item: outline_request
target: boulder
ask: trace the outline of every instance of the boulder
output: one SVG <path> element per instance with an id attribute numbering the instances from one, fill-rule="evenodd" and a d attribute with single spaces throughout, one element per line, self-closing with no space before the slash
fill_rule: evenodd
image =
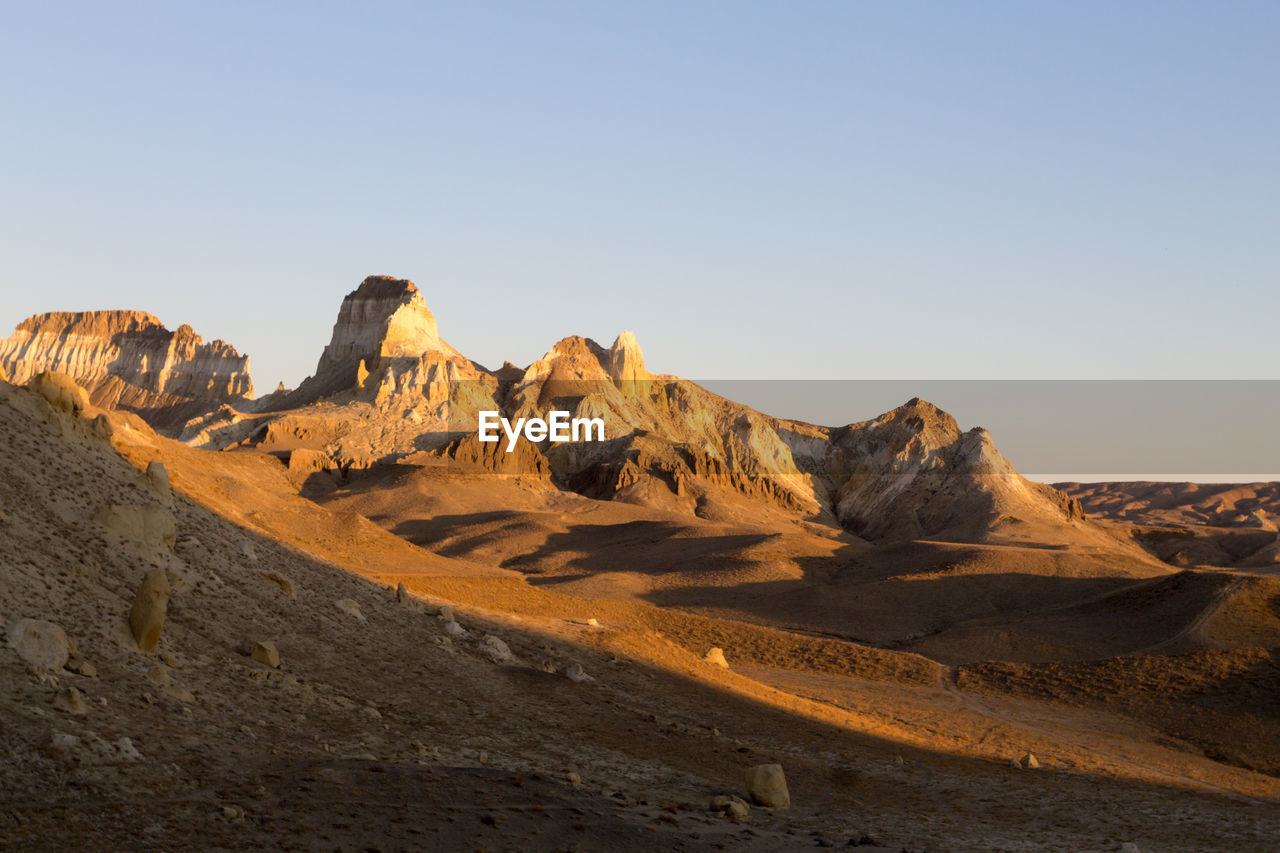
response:
<path id="1" fill-rule="evenodd" d="M 280 664 L 280 655 L 278 650 L 274 643 L 266 640 L 255 642 L 251 655 L 252 659 L 264 664 L 272 668 L 278 668 Z"/>
<path id="2" fill-rule="evenodd" d="M 63 668 L 70 657 L 70 643 L 63 629 L 56 624 L 48 621 L 35 619 L 20 619 L 10 626 L 7 633 L 9 647 L 13 649 L 25 663 L 37 670 L 55 672 Z"/>
<path id="3" fill-rule="evenodd" d="M 1029 752 L 1021 758 L 1020 762 L 1022 769 L 1034 769 L 1039 767 L 1040 763 L 1034 754 Z"/>
<path id="4" fill-rule="evenodd" d="M 149 681 L 158 686 L 168 686 L 171 682 L 170 673 L 169 668 L 163 665 L 157 664 L 147 672 L 146 677 Z"/>
<path id="5" fill-rule="evenodd" d="M 62 373 L 50 371 L 44 371 L 31 378 L 27 383 L 27 387 L 44 398 L 57 410 L 74 413 L 83 412 L 88 406 L 89 402 L 87 392 L 70 377 Z"/>
<path id="6" fill-rule="evenodd" d="M 160 495 L 169 496 L 171 488 L 170 479 L 166 468 L 163 463 L 157 460 L 153 460 L 147 464 L 146 475 L 151 488 Z"/>
<path id="7" fill-rule="evenodd" d="M 581 683 L 594 680 L 594 677 L 588 675 L 580 664 L 572 663 L 565 670 L 565 676 L 570 680 L 576 683 Z"/>
<path id="8" fill-rule="evenodd" d="M 74 687 L 68 687 L 58 693 L 53 703 L 55 708 L 73 715 L 84 715 L 88 713 L 88 707 L 80 691 Z"/>
<path id="9" fill-rule="evenodd" d="M 404 584 L 402 582 L 397 584 L 396 593 L 397 602 L 402 605 L 408 606 L 412 604 L 413 600 Z"/>
<path id="10" fill-rule="evenodd" d="M 163 689 L 163 693 L 169 697 L 183 703 L 193 703 L 197 700 L 195 696 L 189 689 L 184 686 L 175 684 L 168 684 Z"/>
<path id="11" fill-rule="evenodd" d="M 460 637 L 465 636 L 467 632 L 460 624 L 455 621 L 450 621 L 445 623 L 444 627 L 447 634 L 453 637 Z"/>
<path id="12" fill-rule="evenodd" d="M 133 602 L 129 616 L 129 624 L 131 632 L 140 650 L 144 652 L 151 652 L 157 645 L 165 619 L 170 591 L 167 574 L 163 568 L 154 568 L 147 572 Z"/>
<path id="13" fill-rule="evenodd" d="M 452 607 L 448 605 L 444 605 L 439 608 L 438 614 L 439 618 L 447 622 L 456 621 L 454 612 Z"/>
<path id="14" fill-rule="evenodd" d="M 712 647 L 705 654 L 703 660 L 708 663 L 717 666 L 725 668 L 729 668 L 728 664 L 723 651 L 720 647 Z"/>
<path id="15" fill-rule="evenodd" d="M 95 513 L 94 521 L 123 540 L 147 550 L 172 550 L 176 543 L 176 522 L 172 512 L 157 502 L 141 506 L 111 505 L 102 507 Z"/>
<path id="16" fill-rule="evenodd" d="M 359 603 L 349 598 L 346 598 L 335 601 L 335 606 L 339 609 L 355 618 L 362 623 L 366 623 L 367 619 L 360 607 Z"/>
<path id="17" fill-rule="evenodd" d="M 94 419 L 92 425 L 94 434 L 100 438 L 108 441 L 113 437 L 115 429 L 114 425 L 108 416 L 104 413 L 99 413 Z"/>
<path id="18" fill-rule="evenodd" d="M 782 766 L 778 764 L 761 764 L 748 769 L 745 774 L 746 787 L 752 801 L 759 805 L 771 808 L 782 809 L 790 808 L 789 792 Z"/>
<path id="19" fill-rule="evenodd" d="M 509 647 L 502 639 L 492 635 L 486 635 L 483 640 L 483 649 L 495 663 L 507 663 L 514 660 L 514 656 Z"/>
<path id="20" fill-rule="evenodd" d="M 75 673 L 84 677 L 96 677 L 97 673 L 96 667 L 90 662 L 79 655 L 73 654 L 65 665 L 65 670 Z"/>
<path id="21" fill-rule="evenodd" d="M 745 801 L 734 795 L 719 795 L 711 799 L 709 806 L 710 810 L 722 814 L 736 822 L 746 821 L 750 814 L 750 807 Z"/>

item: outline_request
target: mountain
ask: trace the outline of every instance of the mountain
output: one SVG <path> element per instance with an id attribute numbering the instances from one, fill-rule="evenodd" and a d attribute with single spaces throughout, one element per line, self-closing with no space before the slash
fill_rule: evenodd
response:
<path id="1" fill-rule="evenodd" d="M 413 281 L 372 275 L 344 298 L 315 372 L 293 391 L 282 389 L 255 401 L 248 398 L 247 360 L 221 341 L 203 347 L 187 326 L 170 336 L 150 315 L 121 312 L 46 316 L 24 323 L 6 347 L 17 380 L 36 368 L 63 368 L 90 387 L 95 402 L 141 411 L 156 425 L 170 426 L 186 417 L 179 437 L 196 448 L 219 450 L 254 448 L 304 470 L 358 471 L 378 464 L 463 465 L 505 475 L 532 473 L 589 497 L 651 505 L 705 517 L 777 509 L 848 529 L 866 539 L 889 541 L 924 538 L 971 541 L 1047 537 L 1052 541 L 1099 537 L 1075 501 L 1020 476 L 982 429 L 962 432 L 951 416 L 918 399 L 874 419 L 835 428 L 772 417 L 717 395 L 681 377 L 650 373 L 635 335 L 624 330 L 607 349 L 589 338 L 568 336 L 524 369 L 508 363 L 494 372 L 467 358 L 441 338 L 436 320 Z M 514 456 L 477 442 L 479 412 L 496 411 L 511 420 L 544 416 L 553 409 L 605 420 L 605 441 L 523 444 Z"/>
<path id="2" fill-rule="evenodd" d="M 0 340 L 0 367 L 14 383 L 25 383 L 30 377 L 47 370 L 66 373 L 87 389 L 94 404 L 136 412 L 157 426 L 180 426 L 183 421 L 222 403 L 246 401 L 253 396 L 248 357 L 240 355 L 234 347 L 218 339 L 206 344 L 188 324 L 170 332 L 155 316 L 141 311 L 91 311 L 74 313 L 58 312 L 36 315 L 20 323 L 11 337 Z"/>

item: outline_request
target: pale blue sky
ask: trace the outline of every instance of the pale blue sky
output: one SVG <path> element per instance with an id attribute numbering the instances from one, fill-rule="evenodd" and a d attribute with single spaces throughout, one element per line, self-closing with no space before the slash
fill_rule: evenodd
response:
<path id="1" fill-rule="evenodd" d="M 259 391 L 298 382 L 314 368 L 342 296 L 371 272 L 415 279 L 450 343 L 488 366 L 534 360 L 561 336 L 580 332 L 607 343 L 623 327 L 636 331 L 652 369 L 700 378 L 1276 377 L 1280 255 L 1280 2 L 898 2 L 118 3 L 5 2 L 0 4 L 0 163 L 0 327 L 45 309 L 142 308 L 248 351 Z"/>

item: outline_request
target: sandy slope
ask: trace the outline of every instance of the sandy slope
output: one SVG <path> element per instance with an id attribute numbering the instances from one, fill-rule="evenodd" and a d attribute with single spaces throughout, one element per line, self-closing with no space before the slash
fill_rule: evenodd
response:
<path id="1" fill-rule="evenodd" d="M 28 393 L 0 385 L 0 449 L 3 453 L 0 616 L 50 618 L 65 627 L 98 675 L 32 674 L 9 649 L 0 649 L 6 763 L 0 766 L 0 844 L 20 848 L 551 849 L 800 849 L 872 835 L 893 848 L 944 850 L 1114 850 L 1127 840 L 1155 850 L 1258 850 L 1280 834 L 1280 796 L 1274 778 L 1213 762 L 1126 718 L 956 688 L 946 667 L 917 656 L 665 608 L 637 599 L 592 600 L 532 586 L 513 570 L 428 552 L 345 510 L 334 513 L 299 496 L 277 460 L 245 454 L 204 454 L 117 423 L 116 452 L 78 419 L 54 413 Z M 148 549 L 112 538 L 92 521 L 99 506 L 163 500 L 139 470 L 156 457 L 165 461 L 175 486 L 176 550 Z M 787 768 L 795 807 L 784 813 L 757 809 L 742 827 L 704 812 L 709 794 L 740 789 L 743 767 L 778 760 Z M 123 621 L 141 573 L 150 565 L 167 565 L 188 587 L 173 598 L 157 658 L 133 648 Z M 449 641 L 432 605 L 399 605 L 389 585 L 399 579 L 430 602 L 452 599 L 469 634 Z M 246 634 L 272 638 L 284 657 L 280 670 L 266 668 L 236 651 Z M 88 714 L 67 716 L 51 704 L 71 684 L 86 695 Z M 711 643 L 722 645 L 742 672 L 726 672 L 698 660 Z M 1033 747 L 1046 766 L 1035 772 L 1011 770 L 1008 756 Z M 517 661 L 498 665 L 483 650 L 490 632 L 508 643 Z M 147 676 L 158 666 L 195 699 L 184 702 Z M 573 662 L 595 678 L 576 684 L 562 675 Z M 358 602 L 365 622 L 334 605 L 345 597 Z M 113 746 L 127 736 L 141 759 Z M 289 579 L 293 596 L 265 574 Z"/>

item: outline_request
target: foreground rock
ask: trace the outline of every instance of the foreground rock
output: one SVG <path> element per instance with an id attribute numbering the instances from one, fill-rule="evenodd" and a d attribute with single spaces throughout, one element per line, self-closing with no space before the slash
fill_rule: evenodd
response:
<path id="1" fill-rule="evenodd" d="M 88 708 L 80 691 L 73 686 L 59 692 L 54 701 L 55 708 L 71 715 L 84 715 L 88 713 Z"/>
<path id="2" fill-rule="evenodd" d="M 483 640 L 483 648 L 486 654 L 496 663 L 508 663 L 514 660 L 514 655 L 506 642 L 495 636 L 491 635 L 487 635 Z"/>
<path id="3" fill-rule="evenodd" d="M 70 653 L 70 643 L 62 627 L 52 622 L 28 618 L 19 620 L 8 628 L 8 644 L 26 664 L 37 670 L 51 672 L 55 672 L 66 666 Z"/>
<path id="4" fill-rule="evenodd" d="M 780 764 L 762 764 L 746 770 L 745 778 L 747 790 L 753 802 L 762 806 L 779 809 L 789 808 L 790 802 L 789 793 L 783 769 Z"/>
<path id="5" fill-rule="evenodd" d="M 161 568 L 152 568 L 144 577 L 142 584 L 135 597 L 129 616 L 129 624 L 131 632 L 140 650 L 146 653 L 154 650 L 160 637 L 167 611 L 170 589 L 166 572 Z"/>
<path id="6" fill-rule="evenodd" d="M 88 407 L 89 401 L 87 392 L 70 377 L 62 373 L 50 371 L 44 371 L 32 377 L 26 386 L 41 396 L 57 410 L 74 413 L 82 412 Z"/>
<path id="7" fill-rule="evenodd" d="M 132 547 L 148 552 L 172 551 L 176 542 L 176 522 L 172 512 L 157 502 L 140 506 L 120 505 L 110 505 L 102 507 L 95 513 L 94 521 Z"/>
<path id="8" fill-rule="evenodd" d="M 270 641 L 263 640 L 255 643 L 251 655 L 252 659 L 272 668 L 278 668 L 280 664 L 280 654 L 274 643 Z"/>
<path id="9" fill-rule="evenodd" d="M 736 822 L 746 821 L 750 814 L 750 807 L 745 801 L 734 795 L 720 795 L 713 798 L 710 803 L 710 810 L 721 814 Z"/>
<path id="10" fill-rule="evenodd" d="M 730 668 L 723 651 L 720 647 L 711 647 L 704 656 L 704 661 L 713 665 L 725 668 Z"/>

